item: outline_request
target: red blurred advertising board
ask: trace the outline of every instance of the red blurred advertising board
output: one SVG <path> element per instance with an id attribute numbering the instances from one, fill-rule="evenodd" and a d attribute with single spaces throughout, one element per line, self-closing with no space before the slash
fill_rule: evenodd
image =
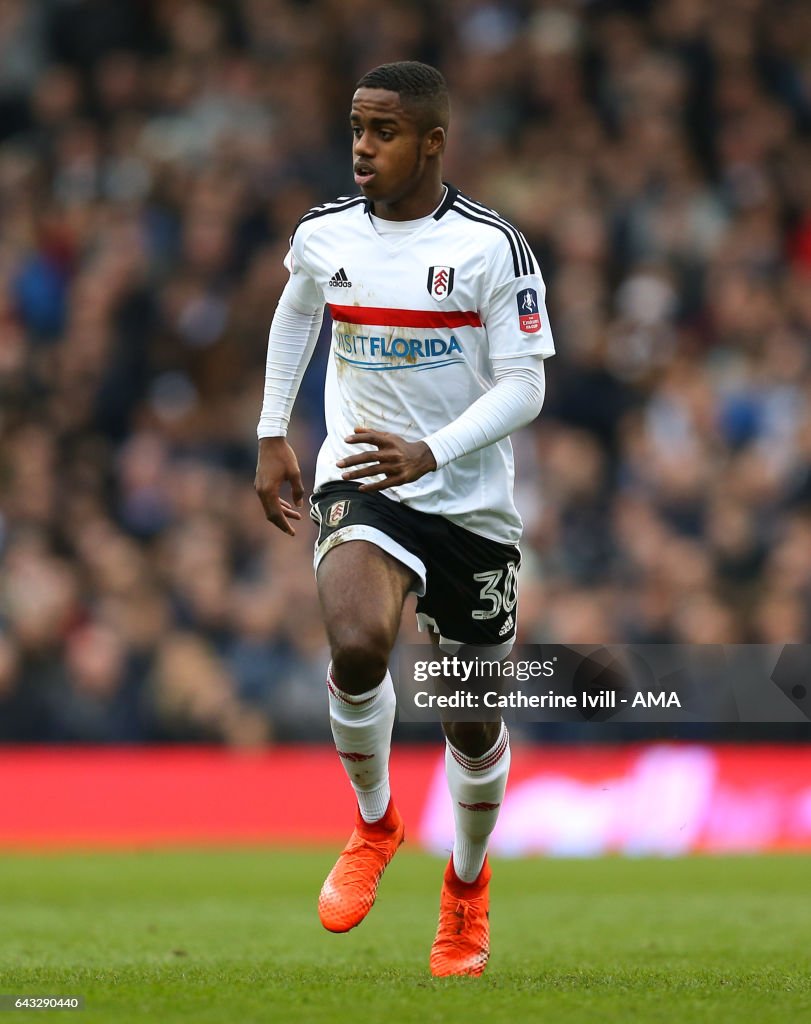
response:
<path id="1" fill-rule="evenodd" d="M 11 849 L 137 847 L 167 845 L 340 843 L 346 836 L 354 814 L 351 791 L 332 748 L 300 745 L 250 753 L 194 748 L 6 748 L 0 751 L 0 848 Z M 514 747 L 510 783 L 491 848 L 500 855 L 541 854 L 583 856 L 611 853 L 669 855 L 693 852 L 811 851 L 811 746 L 717 746 L 686 744 L 657 744 L 614 747 Z M 450 848 L 452 833 L 451 807 L 444 781 L 443 757 L 436 747 L 396 747 L 392 760 L 393 789 L 406 821 L 410 841 L 439 852 Z"/>

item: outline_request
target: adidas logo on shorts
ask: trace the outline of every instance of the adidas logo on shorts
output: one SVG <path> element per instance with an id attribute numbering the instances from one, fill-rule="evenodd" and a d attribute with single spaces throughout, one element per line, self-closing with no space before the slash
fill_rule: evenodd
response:
<path id="1" fill-rule="evenodd" d="M 499 637 L 504 636 L 513 628 L 514 622 L 513 615 L 510 613 L 499 631 Z"/>
<path id="2" fill-rule="evenodd" d="M 349 280 L 343 267 L 342 267 L 330 278 L 328 285 L 330 287 L 339 287 L 348 288 L 352 286 L 352 282 Z"/>

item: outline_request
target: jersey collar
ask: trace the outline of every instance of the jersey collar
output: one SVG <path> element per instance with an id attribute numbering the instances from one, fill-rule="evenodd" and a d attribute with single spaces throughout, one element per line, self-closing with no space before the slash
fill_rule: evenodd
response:
<path id="1" fill-rule="evenodd" d="M 446 189 L 445 195 L 442 201 L 433 214 L 433 219 L 438 221 L 451 208 L 459 193 L 458 189 L 448 182 L 443 182 Z M 368 199 L 364 199 L 364 205 L 365 213 L 371 217 L 373 210 L 373 203 Z"/>
<path id="2" fill-rule="evenodd" d="M 447 182 L 444 182 L 447 191 L 443 200 L 433 215 L 435 220 L 441 219 L 454 203 L 459 191 L 455 186 Z"/>

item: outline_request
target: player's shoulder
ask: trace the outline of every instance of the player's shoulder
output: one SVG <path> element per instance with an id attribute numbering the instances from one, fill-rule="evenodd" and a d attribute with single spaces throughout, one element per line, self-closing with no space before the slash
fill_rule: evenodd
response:
<path id="1" fill-rule="evenodd" d="M 291 243 L 297 235 L 310 235 L 347 217 L 354 217 L 365 212 L 366 199 L 360 194 L 352 196 L 341 196 L 333 200 L 314 207 L 307 211 L 299 220 L 295 227 L 291 236 Z"/>
<path id="2" fill-rule="evenodd" d="M 465 231 L 476 235 L 479 244 L 488 248 L 494 257 L 500 257 L 510 265 L 516 278 L 537 273 L 538 268 L 530 247 L 523 234 L 518 228 L 496 211 L 477 201 L 460 190 L 455 189 L 453 199 L 447 211 L 459 219 L 459 223 Z"/>

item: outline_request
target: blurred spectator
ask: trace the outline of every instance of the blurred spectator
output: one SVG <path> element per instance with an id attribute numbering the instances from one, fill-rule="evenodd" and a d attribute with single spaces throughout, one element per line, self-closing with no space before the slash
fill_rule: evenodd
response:
<path id="1" fill-rule="evenodd" d="M 137 742 L 148 738 L 141 699 L 142 681 L 135 673 L 121 637 L 109 626 L 99 623 L 87 623 L 69 635 L 65 644 L 63 675 L 51 697 L 53 729 L 53 738 L 58 741 Z"/>
<path id="2" fill-rule="evenodd" d="M 240 702 L 235 692 L 234 680 L 213 650 L 203 639 L 193 634 L 176 631 L 167 635 L 162 641 L 157 651 L 153 673 L 150 680 L 151 696 L 158 722 L 156 740 L 167 741 L 219 742 L 237 746 L 254 746 L 268 739 L 268 727 L 263 717 Z"/>
<path id="3" fill-rule="evenodd" d="M 352 189 L 346 111 L 356 77 L 379 61 L 412 57 L 437 63 L 448 76 L 455 108 L 446 169 L 453 181 L 522 226 L 542 262 L 559 353 L 549 367 L 546 409 L 516 441 L 519 504 L 527 524 L 519 626 L 524 642 L 808 643 L 811 638 L 811 108 L 811 8 L 800 0 L 662 0 L 373 3 L 369 0 L 119 0 L 4 0 L 0 16 L 0 740 L 125 741 L 188 740 L 243 745 L 324 736 L 323 679 L 327 655 L 308 563 L 313 534 L 306 520 L 293 541 L 267 528 L 251 487 L 268 324 L 286 276 L 282 261 L 294 222 L 310 206 Z M 306 479 L 310 479 L 322 429 L 320 380 L 327 357 L 326 326 L 291 427 Z"/>

